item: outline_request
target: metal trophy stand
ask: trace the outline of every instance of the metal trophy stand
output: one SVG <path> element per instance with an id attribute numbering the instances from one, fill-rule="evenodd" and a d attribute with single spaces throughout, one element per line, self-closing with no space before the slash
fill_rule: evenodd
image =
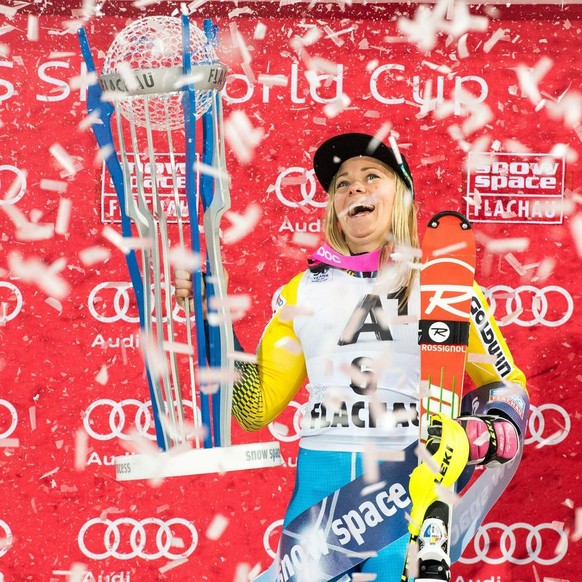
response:
<path id="1" fill-rule="evenodd" d="M 87 104 L 93 130 L 117 194 L 121 214 L 122 246 L 125 255 L 139 312 L 141 335 L 156 433 L 157 451 L 115 457 L 117 480 L 148 479 L 277 466 L 281 461 L 278 442 L 232 445 L 231 440 L 231 410 L 234 375 L 234 342 L 219 241 L 219 227 L 222 214 L 231 206 L 225 159 L 221 94 L 226 78 L 226 66 L 216 57 L 217 27 L 207 20 L 203 31 L 191 25 L 187 16 L 179 18 L 155 16 L 136 20 L 118 34 L 108 51 L 99 80 L 89 87 Z M 194 314 L 186 301 L 185 318 L 175 318 L 171 268 L 186 268 L 192 272 Z M 96 73 L 85 29 L 79 30 L 80 47 L 90 75 Z M 175 208 L 175 225 L 169 226 L 169 205 Z"/>

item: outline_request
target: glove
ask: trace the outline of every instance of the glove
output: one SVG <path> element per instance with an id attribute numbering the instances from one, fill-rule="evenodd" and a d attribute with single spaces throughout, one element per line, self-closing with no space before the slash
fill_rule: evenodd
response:
<path id="1" fill-rule="evenodd" d="M 469 464 L 495 466 L 509 462 L 517 455 L 520 445 L 519 435 L 514 424 L 506 419 L 495 416 L 485 415 L 465 416 L 455 419 L 464 429 L 469 442 Z M 438 449 L 442 431 L 440 423 L 432 423 L 428 430 L 429 437 L 426 448 L 431 452 Z"/>

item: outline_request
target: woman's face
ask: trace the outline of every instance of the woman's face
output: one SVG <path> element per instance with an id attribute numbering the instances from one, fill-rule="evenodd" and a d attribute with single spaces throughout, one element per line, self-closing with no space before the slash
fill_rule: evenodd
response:
<path id="1" fill-rule="evenodd" d="M 390 229 L 396 186 L 396 179 L 393 172 L 374 158 L 358 157 L 345 161 L 339 168 L 335 181 L 335 190 L 332 199 L 340 228 L 344 235 L 347 245 L 352 253 L 370 252 L 381 247 L 385 242 Z"/>

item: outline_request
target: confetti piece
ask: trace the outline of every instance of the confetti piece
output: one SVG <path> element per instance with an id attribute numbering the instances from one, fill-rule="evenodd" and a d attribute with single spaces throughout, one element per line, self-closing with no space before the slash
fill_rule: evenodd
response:
<path id="1" fill-rule="evenodd" d="M 287 436 L 289 433 L 289 428 L 288 426 L 281 423 L 275 422 L 273 422 L 271 426 L 274 432 L 278 434 L 278 435 Z"/>
<path id="2" fill-rule="evenodd" d="M 380 480 L 380 476 L 377 453 L 375 449 L 376 448 L 366 444 L 363 455 L 363 459 L 364 481 L 369 484 L 376 483 Z"/>
<path id="3" fill-rule="evenodd" d="M 256 354 L 252 354 L 240 352 L 233 352 L 228 354 L 228 358 L 238 362 L 249 363 L 257 363 L 257 358 Z"/>
<path id="4" fill-rule="evenodd" d="M 233 582 L 248 582 L 250 578 L 250 565 L 246 563 L 238 563 L 236 567 L 235 573 L 234 577 Z"/>
<path id="5" fill-rule="evenodd" d="M 232 244 L 238 242 L 252 232 L 262 216 L 262 209 L 260 205 L 256 203 L 252 203 L 246 207 L 243 215 L 232 211 L 225 213 L 225 217 L 231 222 L 231 226 L 223 233 L 223 240 L 225 244 Z"/>
<path id="6" fill-rule="evenodd" d="M 529 248 L 530 240 L 531 239 L 523 237 L 521 238 L 517 238 L 491 239 L 486 242 L 486 251 L 493 254 L 500 254 L 508 251 L 523 252 Z"/>
<path id="7" fill-rule="evenodd" d="M 488 354 L 468 353 L 467 360 L 472 363 L 495 364 L 497 360 L 497 356 L 495 355 Z"/>
<path id="8" fill-rule="evenodd" d="M 193 346 L 185 343 L 173 342 L 164 340 L 163 345 L 163 350 L 166 352 L 176 353 L 188 355 L 193 356 L 194 354 L 194 350 Z"/>
<path id="9" fill-rule="evenodd" d="M 309 306 L 303 305 L 284 305 L 279 311 L 279 318 L 281 322 L 292 321 L 295 317 L 302 316 L 310 316 L 314 314 L 314 311 Z"/>
<path id="10" fill-rule="evenodd" d="M 220 514 L 216 514 L 213 519 L 206 531 L 206 537 L 211 540 L 214 541 L 218 540 L 222 535 L 226 529 L 229 523 L 229 519 L 224 516 Z"/>
<path id="11" fill-rule="evenodd" d="M 266 35 L 267 27 L 264 23 L 260 22 L 256 24 L 255 30 L 253 35 L 253 39 L 258 40 L 262 40 L 264 39 Z"/>
<path id="12" fill-rule="evenodd" d="M 274 343 L 275 347 L 283 349 L 293 354 L 298 355 L 303 352 L 301 345 L 298 341 L 290 337 L 284 337 Z"/>
<path id="13" fill-rule="evenodd" d="M 160 573 L 165 573 L 171 570 L 187 563 L 189 559 L 185 558 L 174 560 L 173 560 L 169 562 L 165 565 L 160 567 L 159 570 Z"/>
<path id="14" fill-rule="evenodd" d="M 51 575 L 58 575 L 67 576 L 67 582 L 83 582 L 87 573 L 87 565 L 82 563 L 72 563 L 70 570 L 53 570 Z"/>
<path id="15" fill-rule="evenodd" d="M 59 204 L 54 230 L 56 234 L 64 235 L 68 233 L 70 219 L 71 215 L 72 205 L 72 200 L 67 198 L 61 198 Z"/>
<path id="16" fill-rule="evenodd" d="M 582 213 L 578 213 L 570 219 L 570 230 L 575 243 L 576 250 L 579 257 L 582 257 Z"/>
<path id="17" fill-rule="evenodd" d="M 352 576 L 352 581 L 355 582 L 369 582 L 376 581 L 377 579 L 377 575 L 373 573 L 354 573 Z"/>
<path id="18" fill-rule="evenodd" d="M 351 100 L 347 95 L 343 94 L 340 97 L 326 104 L 323 109 L 324 113 L 326 117 L 332 119 L 336 117 L 348 108 L 351 102 Z"/>
<path id="19" fill-rule="evenodd" d="M 318 234 L 312 233 L 294 232 L 292 239 L 293 243 L 299 246 L 304 246 L 309 248 L 313 248 L 317 247 L 320 241 L 320 237 Z"/>
<path id="20" fill-rule="evenodd" d="M 576 542 L 582 538 L 582 507 L 578 507 L 575 511 L 575 518 L 574 531 L 571 536 L 572 541 Z"/>
<path id="21" fill-rule="evenodd" d="M 147 249 L 152 248 L 152 241 L 148 239 L 131 237 L 125 237 L 110 227 L 105 225 L 101 233 L 103 237 L 125 254 L 128 254 L 131 250 L 140 249 Z"/>
<path id="22" fill-rule="evenodd" d="M 35 257 L 25 260 L 18 252 L 12 251 L 8 255 L 8 265 L 13 275 L 19 277 L 24 281 L 35 285 L 46 294 L 59 299 L 63 299 L 69 295 L 70 291 L 70 285 L 50 268 L 39 259 Z"/>
<path id="23" fill-rule="evenodd" d="M 29 419 L 31 427 L 31 430 L 35 431 L 37 426 L 36 417 L 36 408 L 35 406 L 31 406 L 30 408 L 29 406 Z"/>
<path id="24" fill-rule="evenodd" d="M 57 192 L 62 194 L 67 190 L 68 184 L 67 182 L 45 179 L 41 179 L 40 184 L 39 183 L 40 188 L 48 191 L 52 191 Z"/>
<path id="25" fill-rule="evenodd" d="M 175 269 L 184 270 L 191 272 L 200 270 L 201 260 L 200 254 L 192 251 L 181 246 L 171 248 L 169 255 L 170 263 Z"/>
<path id="26" fill-rule="evenodd" d="M 107 365 L 103 364 L 95 378 L 96 382 L 102 385 L 106 385 L 108 381 L 108 372 Z"/>
<path id="27" fill-rule="evenodd" d="M 191 14 L 197 9 L 202 6 L 210 0 L 194 0 L 194 1 L 189 4 L 188 3 L 187 9 L 189 12 L 189 14 Z"/>
<path id="28" fill-rule="evenodd" d="M 86 467 L 88 447 L 88 436 L 87 432 L 83 429 L 78 429 L 75 434 L 75 455 L 74 464 L 75 470 L 79 471 L 83 471 Z"/>
<path id="29" fill-rule="evenodd" d="M 92 266 L 98 263 L 106 261 L 110 258 L 111 254 L 110 250 L 104 247 L 98 246 L 93 246 L 82 250 L 78 253 L 81 263 L 86 266 Z"/>
<path id="30" fill-rule="evenodd" d="M 253 128 L 253 127 L 245 112 L 241 110 L 235 110 L 224 123 L 225 137 L 238 160 L 243 164 L 247 164 L 254 158 L 254 150 L 260 143 L 264 135 L 264 130 L 261 128 Z"/>
<path id="31" fill-rule="evenodd" d="M 418 456 L 419 460 L 426 464 L 429 469 L 432 473 L 436 475 L 440 473 L 440 468 L 436 462 L 435 462 L 434 458 L 428 451 L 424 445 L 420 444 L 415 450 L 416 455 Z"/>
<path id="32" fill-rule="evenodd" d="M 466 242 L 462 242 L 454 244 L 448 246 L 437 249 L 432 254 L 436 257 L 449 254 L 459 250 L 461 250 L 467 246 Z"/>
<path id="33" fill-rule="evenodd" d="M 0 439 L 0 448 L 16 448 L 20 446 L 19 443 L 19 439 L 17 438 L 3 438 L 5 439 Z"/>
<path id="34" fill-rule="evenodd" d="M 46 303 L 60 313 L 62 312 L 63 308 L 62 303 L 53 297 L 49 297 L 45 299 L 45 303 Z"/>
<path id="35" fill-rule="evenodd" d="M 34 14 L 29 14 L 27 24 L 27 39 L 30 41 L 38 41 L 38 25 L 39 21 L 38 16 L 32 15 Z"/>
<path id="36" fill-rule="evenodd" d="M 64 148 L 58 143 L 54 143 L 49 149 L 50 154 L 54 157 L 58 164 L 65 170 L 68 175 L 74 175 L 77 173 L 77 169 L 73 160 Z"/>

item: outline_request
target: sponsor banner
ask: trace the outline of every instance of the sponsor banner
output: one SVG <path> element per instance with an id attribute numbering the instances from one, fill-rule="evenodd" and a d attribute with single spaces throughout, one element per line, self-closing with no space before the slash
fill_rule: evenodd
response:
<path id="1" fill-rule="evenodd" d="M 565 165 L 564 158 L 538 153 L 482 153 L 470 152 L 468 160 L 466 216 L 473 222 L 528 223 L 559 224 L 563 223 L 563 208 Z"/>
<path id="2" fill-rule="evenodd" d="M 134 152 L 127 152 L 131 190 L 137 202 L 138 182 L 138 176 L 142 176 L 140 182 L 144 197 L 150 209 L 154 212 L 153 205 L 154 193 L 157 197 L 163 212 L 167 214 L 168 223 L 177 223 L 177 206 L 179 205 L 182 218 L 184 223 L 189 223 L 189 214 L 185 191 L 185 154 L 180 152 L 174 154 L 172 163 L 170 153 L 155 153 L 155 163 L 136 161 Z M 101 222 L 106 223 L 121 223 L 121 219 L 118 199 L 111 175 L 106 170 L 105 162 L 103 164 L 101 178 Z M 157 183 L 157 188 L 153 188 Z"/>

